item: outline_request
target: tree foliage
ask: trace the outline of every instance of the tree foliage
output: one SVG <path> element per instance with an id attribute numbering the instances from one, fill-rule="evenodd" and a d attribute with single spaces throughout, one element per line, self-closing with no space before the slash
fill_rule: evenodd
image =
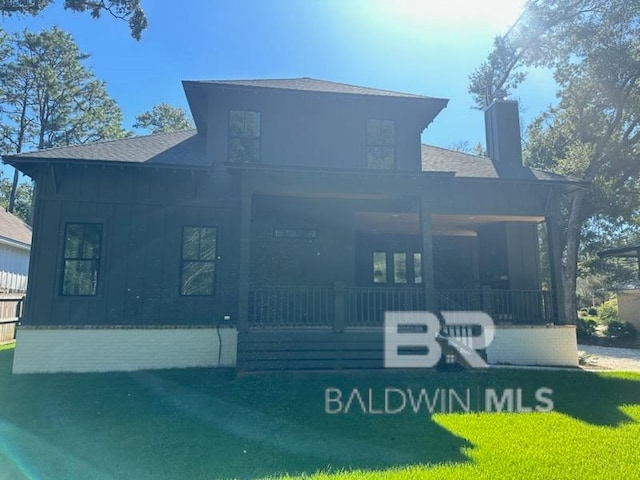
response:
<path id="1" fill-rule="evenodd" d="M 638 187 L 640 140 L 640 3 L 623 0 L 561 0 L 537 1 L 531 0 L 526 3 L 522 16 L 507 34 L 498 38 L 486 61 L 471 75 L 469 88 L 479 108 L 483 108 L 494 98 L 513 90 L 525 79 L 526 68 L 540 66 L 552 69 L 557 85 L 558 104 L 543 113 L 529 128 L 525 156 L 530 165 L 577 178 L 593 184 L 592 190 L 581 190 L 563 201 L 561 208 L 564 216 L 564 262 L 565 312 L 569 319 L 575 318 L 575 290 L 581 233 L 583 240 L 593 225 L 614 225 L 613 231 L 639 217 Z"/>
<path id="2" fill-rule="evenodd" d="M 122 137 L 124 133 L 122 126 L 122 114 L 117 104 L 107 93 L 105 83 L 96 79 L 90 69 L 82 63 L 90 56 L 81 52 L 70 35 L 56 28 L 36 33 L 25 31 L 10 38 L 11 55 L 0 68 L 0 93 L 4 110 L 2 121 L 5 131 L 4 139 L 10 151 L 21 152 L 25 148 L 40 149 Z"/>
<path id="3" fill-rule="evenodd" d="M 151 109 L 135 117 L 137 122 L 132 127 L 146 130 L 151 133 L 163 133 L 182 130 L 186 130 L 195 128 L 193 121 L 189 118 L 189 114 L 184 109 L 175 107 L 165 103 L 161 103 L 152 107 Z"/>
<path id="4" fill-rule="evenodd" d="M 13 214 L 20 218 L 26 223 L 31 224 L 31 207 L 33 192 L 33 184 L 30 182 L 23 182 L 18 185 L 15 196 L 15 205 Z M 7 178 L 0 171 L 0 208 L 8 209 L 11 197 L 12 187 L 12 181 Z"/>
<path id="5" fill-rule="evenodd" d="M 0 137 L 3 153 L 19 153 L 29 149 L 41 149 L 123 137 L 125 133 L 122 127 L 122 114 L 116 102 L 108 96 L 104 82 L 98 80 L 84 62 L 89 56 L 80 51 L 70 35 L 55 27 L 38 33 L 24 32 L 11 36 L 4 36 L 0 54 L 4 55 L 4 60 L 0 66 Z M 16 171 L 13 190 L 17 189 L 18 177 Z M 8 210 L 13 211 L 14 203 L 11 199 Z"/>
<path id="6" fill-rule="evenodd" d="M 64 8 L 70 10 L 78 12 L 89 12 L 93 18 L 100 18 L 103 13 L 107 13 L 115 18 L 126 21 L 129 26 L 132 37 L 139 41 L 142 33 L 148 26 L 148 21 L 140 4 L 140 0 L 64 0 Z M 27 15 L 36 16 L 53 3 L 53 0 L 0 0 L 0 13 L 5 16 L 20 15 Z"/>

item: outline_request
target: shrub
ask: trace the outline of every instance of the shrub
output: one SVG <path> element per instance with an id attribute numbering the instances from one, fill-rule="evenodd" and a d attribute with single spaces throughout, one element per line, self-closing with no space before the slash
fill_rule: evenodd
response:
<path id="1" fill-rule="evenodd" d="M 606 331 L 606 336 L 610 338 L 623 339 L 631 339 L 636 337 L 637 332 L 634 326 L 628 322 L 622 321 L 613 320 L 609 322 Z"/>
<path id="2" fill-rule="evenodd" d="M 600 322 L 606 325 L 613 321 L 618 321 L 618 312 L 617 299 L 613 298 L 603 303 L 600 309 L 599 314 L 599 318 Z"/>
<path id="3" fill-rule="evenodd" d="M 578 318 L 576 326 L 576 331 L 578 338 L 585 339 L 594 337 L 596 332 L 597 322 L 592 319 L 588 319 Z"/>
<path id="4" fill-rule="evenodd" d="M 591 316 L 597 316 L 598 314 L 598 312 L 596 308 L 594 307 L 590 307 L 587 311 L 588 315 Z"/>

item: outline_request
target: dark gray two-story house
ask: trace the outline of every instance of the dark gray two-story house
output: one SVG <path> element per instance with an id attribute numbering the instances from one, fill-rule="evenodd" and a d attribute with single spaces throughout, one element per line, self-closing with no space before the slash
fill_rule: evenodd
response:
<path id="1" fill-rule="evenodd" d="M 186 367 L 236 367 L 242 369 L 382 368 L 384 311 L 485 311 L 496 321 L 495 339 L 485 352 L 490 363 L 575 365 L 577 361 L 575 330 L 562 316 L 556 213 L 558 199 L 580 186 L 569 179 L 522 166 L 517 103 L 498 99 L 486 110 L 488 158 L 420 144 L 421 134 L 447 104 L 447 100 L 304 78 L 287 80 L 185 81 L 184 88 L 197 129 L 5 156 L 5 160 L 35 180 L 35 201 L 29 287 L 15 353 L 14 372 L 99 371 Z M 540 243 L 549 251 L 550 272 L 540 271 Z M 545 222 L 547 235 L 539 242 L 539 226 Z"/>

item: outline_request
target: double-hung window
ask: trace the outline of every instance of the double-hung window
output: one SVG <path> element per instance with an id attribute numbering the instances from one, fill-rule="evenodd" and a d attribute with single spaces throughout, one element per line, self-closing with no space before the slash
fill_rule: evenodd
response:
<path id="1" fill-rule="evenodd" d="M 217 241 L 217 231 L 216 227 L 194 226 L 184 226 L 183 231 L 181 265 L 180 295 L 189 296 L 210 296 L 214 294 Z"/>
<path id="2" fill-rule="evenodd" d="M 367 167 L 371 169 L 395 169 L 395 124 L 393 120 L 371 119 L 367 121 Z"/>
<path id="3" fill-rule="evenodd" d="M 231 110 L 229 117 L 229 147 L 228 158 L 229 162 L 238 163 L 258 163 L 260 159 L 261 116 L 260 112 L 237 110 Z"/>
<path id="4" fill-rule="evenodd" d="M 102 223 L 67 223 L 65 229 L 64 250 L 63 254 L 62 277 L 61 294 L 65 296 L 92 296 L 97 294 L 102 242 Z"/>

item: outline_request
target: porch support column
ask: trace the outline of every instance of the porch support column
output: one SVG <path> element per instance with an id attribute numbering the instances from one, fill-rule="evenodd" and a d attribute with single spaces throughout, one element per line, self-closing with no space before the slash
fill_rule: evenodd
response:
<path id="1" fill-rule="evenodd" d="M 553 309 L 553 314 L 557 324 L 567 324 L 564 308 L 564 293 L 562 267 L 562 246 L 561 241 L 560 228 L 558 223 L 559 217 L 558 205 L 560 200 L 559 195 L 555 194 L 551 194 L 549 198 L 550 207 L 546 216 L 547 236 L 548 252 L 551 284 L 553 299 L 552 303 Z"/>
<path id="2" fill-rule="evenodd" d="M 431 212 L 427 201 L 424 197 L 420 197 L 420 225 L 422 241 L 422 279 L 425 296 L 425 306 L 427 311 L 436 311 L 436 303 L 435 288 L 433 268 L 433 244 L 431 222 Z"/>
<path id="3" fill-rule="evenodd" d="M 239 248 L 239 266 L 238 289 L 238 330 L 243 331 L 247 329 L 248 325 L 249 301 L 250 258 L 251 244 L 251 223 L 252 195 L 251 191 L 247 189 L 244 179 L 241 179 L 240 208 L 240 225 Z"/>

